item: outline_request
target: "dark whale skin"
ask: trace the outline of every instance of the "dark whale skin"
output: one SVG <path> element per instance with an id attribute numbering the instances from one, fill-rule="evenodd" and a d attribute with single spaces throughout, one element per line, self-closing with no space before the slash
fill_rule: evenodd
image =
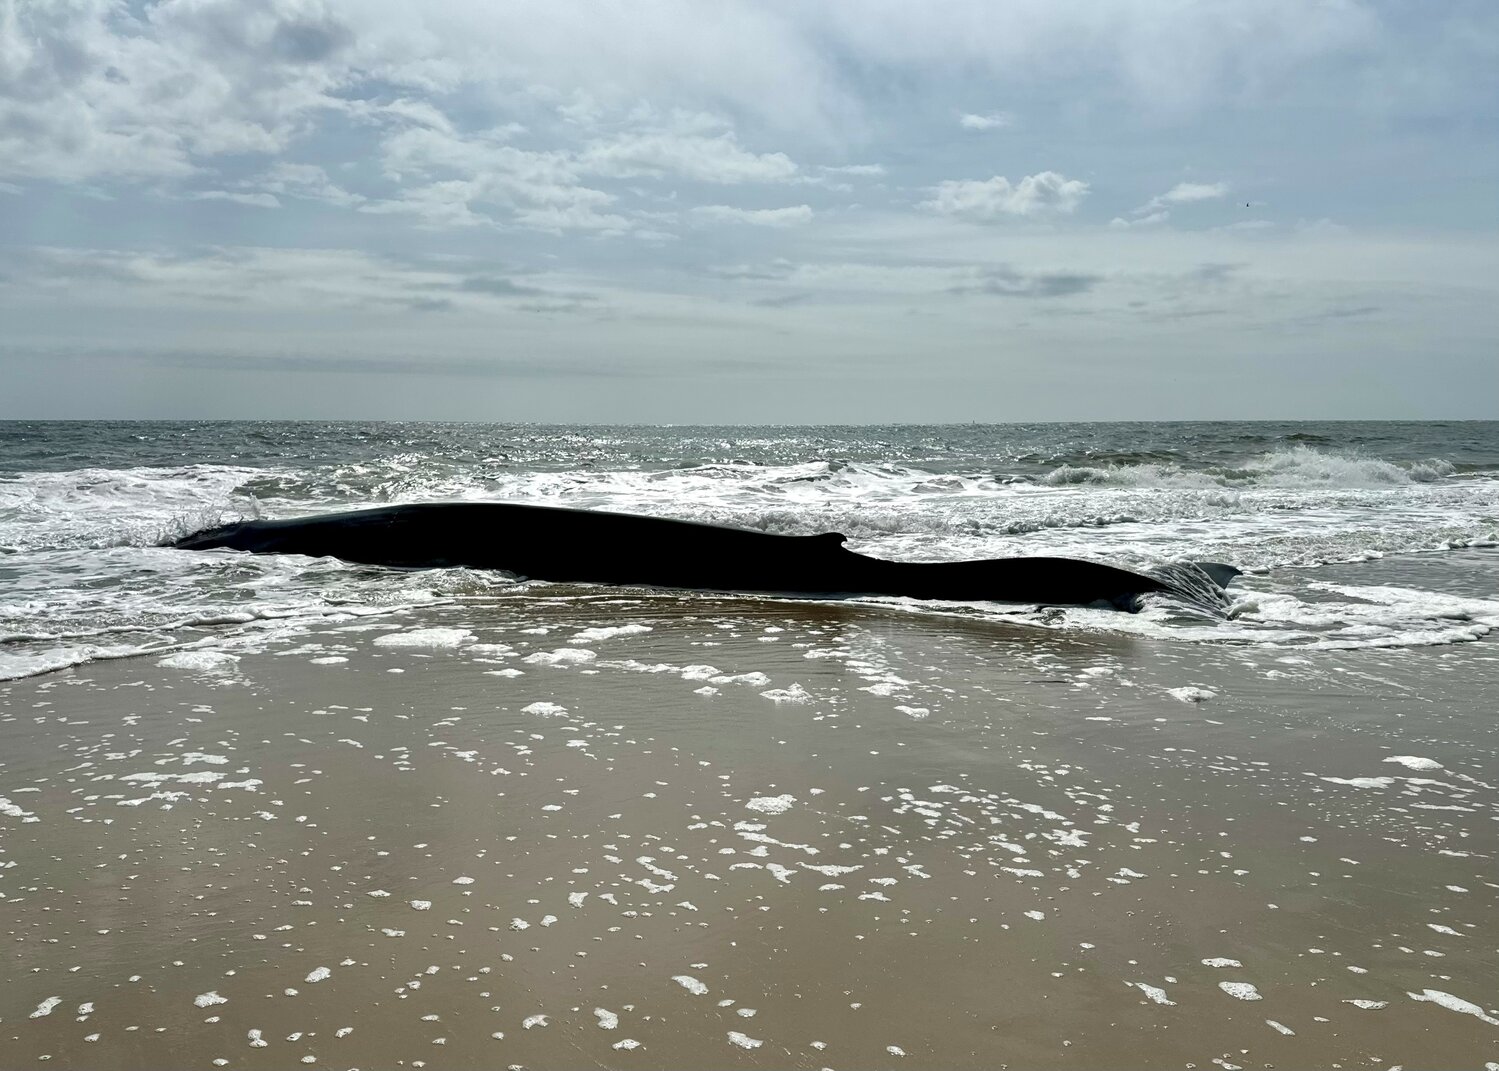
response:
<path id="1" fill-rule="evenodd" d="M 928 599 L 1085 605 L 1101 601 L 1132 609 L 1139 594 L 1172 590 L 1173 584 L 1149 575 L 1084 560 L 1038 557 L 935 563 L 905 563 L 872 558 L 846 550 L 842 534 L 787 536 L 701 523 L 587 510 L 502 503 L 431 503 L 392 506 L 283 520 L 251 520 L 200 531 L 167 544 L 184 550 L 230 549 L 335 558 L 354 563 L 407 568 L 458 567 L 501 570 L 527 578 L 551 581 L 639 585 L 712 591 L 813 595 L 881 595 Z M 1226 574 L 1212 574 L 1212 584 L 1226 584 Z"/>

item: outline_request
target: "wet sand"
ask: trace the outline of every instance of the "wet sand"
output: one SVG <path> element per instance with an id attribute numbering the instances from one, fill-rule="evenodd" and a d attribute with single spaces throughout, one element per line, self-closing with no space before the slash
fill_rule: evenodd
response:
<path id="1" fill-rule="evenodd" d="M 584 600 L 522 596 L 403 616 L 343 621 L 226 659 L 198 653 L 110 662 L 0 686 L 0 1064 L 6 1067 L 705 1068 L 1493 1067 L 1499 1059 L 1498 788 L 1493 696 L 1499 695 L 1499 646 L 1486 642 L 1443 648 L 1303 654 L 1057 633 L 863 607 L 628 595 Z"/>

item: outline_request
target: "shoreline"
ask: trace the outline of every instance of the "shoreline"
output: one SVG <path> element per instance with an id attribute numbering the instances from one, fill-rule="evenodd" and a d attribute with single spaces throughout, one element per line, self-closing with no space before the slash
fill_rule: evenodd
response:
<path id="1" fill-rule="evenodd" d="M 17 1066 L 211 1066 L 836 1067 L 1320 1066 L 1353 1061 L 1479 1066 L 1495 1052 L 1494 964 L 1495 730 L 1482 705 L 1499 684 L 1499 651 L 1491 641 L 1410 650 L 1303 653 L 1192 645 L 866 612 L 858 607 L 731 600 L 678 603 L 621 592 L 597 598 L 428 608 L 391 619 L 332 623 L 235 658 L 102 662 L 0 685 L 1 797 L 0 902 L 15 956 L 1 970 L 0 1031 Z"/>

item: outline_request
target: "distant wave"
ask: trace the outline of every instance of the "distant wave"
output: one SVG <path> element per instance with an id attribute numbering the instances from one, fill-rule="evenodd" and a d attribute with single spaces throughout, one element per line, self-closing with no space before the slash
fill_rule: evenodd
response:
<path id="1" fill-rule="evenodd" d="M 1176 488 L 1228 487 L 1317 488 L 1374 488 L 1440 481 L 1457 473 L 1457 466 L 1440 458 L 1399 464 L 1377 458 L 1321 451 L 1303 444 L 1266 453 L 1236 469 L 1213 466 L 1190 470 L 1176 463 L 1108 464 L 1097 466 L 1076 466 L 1065 464 L 1044 475 L 1040 482 L 1053 487 L 1088 485 Z"/>

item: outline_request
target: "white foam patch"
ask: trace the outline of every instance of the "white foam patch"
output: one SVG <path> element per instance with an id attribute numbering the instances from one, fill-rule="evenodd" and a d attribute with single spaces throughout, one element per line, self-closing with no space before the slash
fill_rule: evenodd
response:
<path id="1" fill-rule="evenodd" d="M 1388 757 L 1381 761 L 1388 763 L 1397 763 L 1409 769 L 1419 771 L 1427 771 L 1440 770 L 1445 768 L 1441 763 L 1429 758 L 1414 756 L 1401 755 Z"/>
<path id="2" fill-rule="evenodd" d="M 319 966 L 310 972 L 305 978 L 306 983 L 317 983 L 331 977 L 331 969 L 325 966 Z"/>
<path id="3" fill-rule="evenodd" d="M 1407 995 L 1413 1000 L 1435 1003 L 1449 1010 L 1473 1016 L 1492 1026 L 1499 1026 L 1499 1019 L 1486 1013 L 1482 1006 L 1442 991 L 1431 989 L 1425 989 L 1419 994 L 1409 991 Z"/>
<path id="4" fill-rule="evenodd" d="M 523 713 L 546 717 L 559 716 L 567 714 L 567 709 L 559 704 L 546 701 L 536 701 L 521 709 Z"/>
<path id="5" fill-rule="evenodd" d="M 747 1035 L 737 1031 L 729 1031 L 727 1035 L 729 1041 L 734 1045 L 741 1048 L 749 1050 L 755 1049 L 759 1047 L 763 1044 L 762 1040 L 752 1038 Z"/>
<path id="6" fill-rule="evenodd" d="M 737 684 L 757 688 L 764 688 L 771 683 L 771 678 L 762 672 L 756 671 L 752 671 L 734 675 L 718 675 L 707 678 L 712 684 Z M 684 670 L 683 675 L 684 679 L 699 679 L 697 678 L 688 678 Z"/>
<path id="7" fill-rule="evenodd" d="M 623 636 L 638 635 L 648 633 L 654 630 L 649 626 L 638 624 L 627 624 L 629 625 L 587 628 L 570 637 L 570 642 L 576 644 L 587 644 Z"/>
<path id="8" fill-rule="evenodd" d="M 578 648 L 560 648 L 549 652 L 536 652 L 524 658 L 523 662 L 530 664 L 559 666 L 587 664 L 596 661 L 597 655 L 595 651 Z"/>
<path id="9" fill-rule="evenodd" d="M 204 1008 L 227 1003 L 228 999 L 222 996 L 217 991 L 209 991 L 196 996 L 193 1001 L 194 1005 L 199 1008 Z"/>
<path id="10" fill-rule="evenodd" d="M 222 652 L 198 650 L 177 652 L 157 660 L 157 667 L 200 673 L 215 674 L 234 673 L 240 660 L 238 656 Z"/>
<path id="11" fill-rule="evenodd" d="M 373 644 L 381 647 L 438 649 L 443 648 L 455 648 L 474 638 L 474 633 L 468 629 L 435 627 L 383 634 L 374 638 Z"/>
<path id="12" fill-rule="evenodd" d="M 0 795 L 0 815 L 17 818 L 21 818 L 25 822 L 38 822 L 39 818 L 32 813 L 25 810 L 6 797 Z"/>
<path id="13" fill-rule="evenodd" d="M 1220 989 L 1228 995 L 1240 1000 L 1251 1001 L 1263 999 L 1261 995 L 1253 984 L 1245 982 L 1226 981 L 1218 983 Z"/>
<path id="14" fill-rule="evenodd" d="M 119 780 L 127 782 L 142 782 L 150 784 L 158 784 L 166 782 L 173 782 L 187 784 L 209 784 L 223 780 L 227 775 L 217 771 L 193 771 L 179 774 L 163 773 L 151 771 L 134 773 L 121 776 Z"/>
<path id="15" fill-rule="evenodd" d="M 1197 703 L 1217 698 L 1217 693 L 1209 689 L 1187 686 L 1167 690 L 1167 693 L 1182 702 Z"/>
<path id="16" fill-rule="evenodd" d="M 1216 968 L 1238 968 L 1242 967 L 1242 963 L 1238 960 L 1225 957 L 1214 957 L 1201 960 L 1203 965 Z"/>
<path id="17" fill-rule="evenodd" d="M 786 812 L 796 803 L 796 798 L 788 794 L 772 797 L 767 796 L 750 798 L 745 804 L 745 808 L 752 811 L 768 814 L 780 814 Z"/>
<path id="18" fill-rule="evenodd" d="M 707 986 L 692 976 L 684 975 L 678 975 L 671 978 L 689 992 L 698 996 L 704 995 L 709 991 Z"/>
<path id="19" fill-rule="evenodd" d="M 798 683 L 792 683 L 789 687 L 782 689 L 772 689 L 759 692 L 761 696 L 777 704 L 804 704 L 812 702 L 813 696 Z"/>
<path id="20" fill-rule="evenodd" d="M 1142 982 L 1131 982 L 1129 984 L 1139 989 L 1154 1003 L 1167 1006 L 1175 1006 L 1176 1002 L 1170 1000 L 1165 989 Z"/>
<path id="21" fill-rule="evenodd" d="M 35 1019 L 50 1015 L 53 1011 L 61 1002 L 61 997 L 57 996 L 53 996 L 43 1000 L 34 1011 L 29 1014 L 29 1018 Z"/>
<path id="22" fill-rule="evenodd" d="M 616 1013 L 600 1007 L 597 1007 L 592 1010 L 598 1021 L 598 1025 L 601 1029 L 610 1030 L 616 1029 L 619 1024 L 619 1018 Z"/>

